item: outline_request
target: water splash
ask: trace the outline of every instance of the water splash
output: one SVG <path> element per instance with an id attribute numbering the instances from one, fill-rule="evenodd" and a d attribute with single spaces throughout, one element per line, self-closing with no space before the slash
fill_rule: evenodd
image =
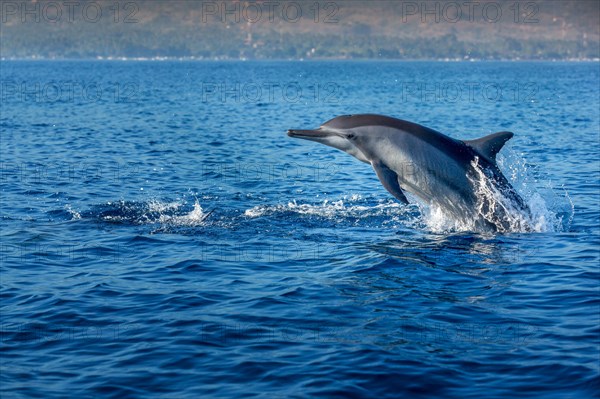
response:
<path id="1" fill-rule="evenodd" d="M 537 220 L 525 210 L 512 198 L 507 197 L 498 187 L 486 174 L 479 162 L 479 158 L 475 157 L 471 164 L 475 172 L 474 176 L 467 176 L 475 188 L 475 193 L 477 197 L 476 210 L 476 214 L 489 223 L 496 227 L 497 231 L 502 233 L 513 232 L 547 231 L 545 220 L 546 209 L 543 213 Z"/>
<path id="2" fill-rule="evenodd" d="M 149 225 L 156 224 L 166 226 L 180 226 L 191 227 L 203 225 L 211 212 L 205 212 L 196 198 L 191 210 L 185 201 L 165 201 L 153 199 L 145 202 L 120 201 L 107 203 L 96 207 L 92 210 L 84 213 L 84 217 L 90 218 L 109 223 L 141 225 Z"/>
<path id="3" fill-rule="evenodd" d="M 202 207 L 196 198 L 193 208 L 189 213 L 182 215 L 163 213 L 160 216 L 158 222 L 162 224 L 169 225 L 192 227 L 202 225 L 208 217 L 212 212 L 204 212 Z"/>
<path id="4" fill-rule="evenodd" d="M 556 232 L 569 230 L 574 216 L 574 205 L 568 193 L 563 186 L 556 186 L 548 175 L 539 168 L 528 163 L 522 155 L 516 153 L 509 148 L 503 154 L 499 154 L 497 161 L 500 168 L 506 171 L 505 175 L 515 189 L 525 201 L 530 211 L 530 223 L 534 232 Z"/>
<path id="5" fill-rule="evenodd" d="M 499 156 L 498 161 L 499 168 L 508 170 L 505 175 L 511 184 L 520 195 L 530 211 L 525 211 L 512 199 L 503 194 L 493 182 L 489 179 L 476 158 L 472 165 L 476 175 L 469 178 L 476 188 L 476 192 L 478 199 L 476 212 L 484 220 L 496 226 L 498 231 L 502 233 L 522 233 L 563 231 L 569 229 L 574 215 L 574 206 L 567 192 L 563 188 L 555 189 L 552 185 L 550 179 L 538 170 L 528 165 L 523 157 L 517 155 L 513 152 L 507 151 L 507 156 Z M 414 199 L 419 206 L 423 228 L 432 232 L 439 233 L 464 232 L 468 231 L 483 232 L 475 219 L 458 220 L 442 208 L 434 203 L 427 204 L 415 197 Z"/>
<path id="6" fill-rule="evenodd" d="M 447 213 L 440 207 L 433 203 L 428 205 L 421 202 L 417 202 L 419 205 L 420 215 L 420 220 L 424 229 L 436 233 L 445 233 L 459 231 L 474 231 L 474 225 L 457 220 Z"/>
<path id="7" fill-rule="evenodd" d="M 354 204 L 357 202 L 364 202 L 361 197 L 357 195 L 333 201 L 328 199 L 319 204 L 299 203 L 295 200 L 291 201 L 286 204 L 268 205 L 258 205 L 244 211 L 244 216 L 251 218 L 267 216 L 276 213 L 291 213 L 301 215 L 312 215 L 332 219 L 342 217 L 352 217 L 363 218 L 371 216 L 395 215 L 404 208 L 402 204 L 389 201 L 381 202 L 375 205 L 364 205 Z"/>
<path id="8" fill-rule="evenodd" d="M 515 199 L 503 192 L 488 176 L 476 157 L 471 164 L 475 173 L 468 177 L 475 188 L 475 192 L 478 199 L 476 206 L 476 213 L 481 219 L 494 226 L 499 233 L 549 232 L 560 231 L 569 226 L 573 213 L 572 201 L 561 201 L 552 187 L 540 188 L 540 183 L 530 172 L 530 168 L 523 158 L 517 156 L 510 152 L 508 157 L 499 157 L 498 165 L 502 169 L 509 169 L 505 175 L 511 184 L 520 195 L 529 210 L 525 210 Z M 452 216 L 445 214 L 444 210 L 434 205 L 422 208 L 426 226 L 435 232 L 460 231 L 479 231 L 477 220 L 452 220 Z M 571 204 L 568 210 L 564 210 L 566 202 Z M 564 217 L 568 215 L 566 227 Z M 568 195 L 565 191 L 565 198 L 568 199 Z"/>

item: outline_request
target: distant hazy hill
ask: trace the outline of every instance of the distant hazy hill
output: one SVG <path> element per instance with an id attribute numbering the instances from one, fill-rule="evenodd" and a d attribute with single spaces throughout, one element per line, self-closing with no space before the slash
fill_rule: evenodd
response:
<path id="1" fill-rule="evenodd" d="M 600 57 L 600 2 L 596 0 L 570 1 L 551 0 L 537 1 L 385 1 L 154 1 L 147 0 L 127 1 L 1 1 L 0 54 L 3 58 L 63 58 L 134 57 L 257 58 L 297 59 L 302 58 L 497 59 L 587 59 Z"/>

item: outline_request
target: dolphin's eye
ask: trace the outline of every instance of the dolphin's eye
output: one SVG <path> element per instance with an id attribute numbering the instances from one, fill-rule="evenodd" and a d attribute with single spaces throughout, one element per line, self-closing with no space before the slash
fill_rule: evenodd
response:
<path id="1" fill-rule="evenodd" d="M 349 133 L 351 134 L 348 134 L 347 138 L 351 140 L 355 138 L 355 135 L 353 133 Z"/>

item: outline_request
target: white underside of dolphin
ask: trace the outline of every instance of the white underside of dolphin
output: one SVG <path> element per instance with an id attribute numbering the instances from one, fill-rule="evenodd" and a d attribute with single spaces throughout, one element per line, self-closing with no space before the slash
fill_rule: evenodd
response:
<path id="1" fill-rule="evenodd" d="M 511 213 L 528 214 L 527 206 L 500 171 L 496 163 L 496 155 L 513 134 L 509 132 L 499 132 L 474 140 L 456 140 L 436 131 L 414 123 L 386 116 L 369 114 L 339 116 L 325 123 L 317 129 L 307 130 L 288 130 L 289 136 L 318 142 L 339 149 L 372 166 L 385 189 L 404 204 L 410 203 L 404 193 L 408 191 L 428 204 L 437 206 L 453 218 L 487 230 L 506 231 L 516 228 L 520 230 L 527 229 L 527 226 L 512 226 L 516 220 L 523 225 L 522 218 L 512 217 Z M 495 197 L 485 194 L 492 193 Z"/>

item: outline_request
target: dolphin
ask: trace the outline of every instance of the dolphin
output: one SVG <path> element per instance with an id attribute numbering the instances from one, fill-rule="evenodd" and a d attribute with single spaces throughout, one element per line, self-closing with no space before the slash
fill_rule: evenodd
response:
<path id="1" fill-rule="evenodd" d="M 404 192 L 409 192 L 429 205 L 437 206 L 444 214 L 477 230 L 496 231 L 530 230 L 527 224 L 529 211 L 525 202 L 514 189 L 500 170 L 496 162 L 496 155 L 507 141 L 513 137 L 512 132 L 499 132 L 474 140 L 457 140 L 427 127 L 412 122 L 376 114 L 339 115 L 315 129 L 307 130 L 290 129 L 287 136 L 314 141 L 339 149 L 372 166 L 384 188 L 398 200 L 405 204 L 409 202 Z"/>

